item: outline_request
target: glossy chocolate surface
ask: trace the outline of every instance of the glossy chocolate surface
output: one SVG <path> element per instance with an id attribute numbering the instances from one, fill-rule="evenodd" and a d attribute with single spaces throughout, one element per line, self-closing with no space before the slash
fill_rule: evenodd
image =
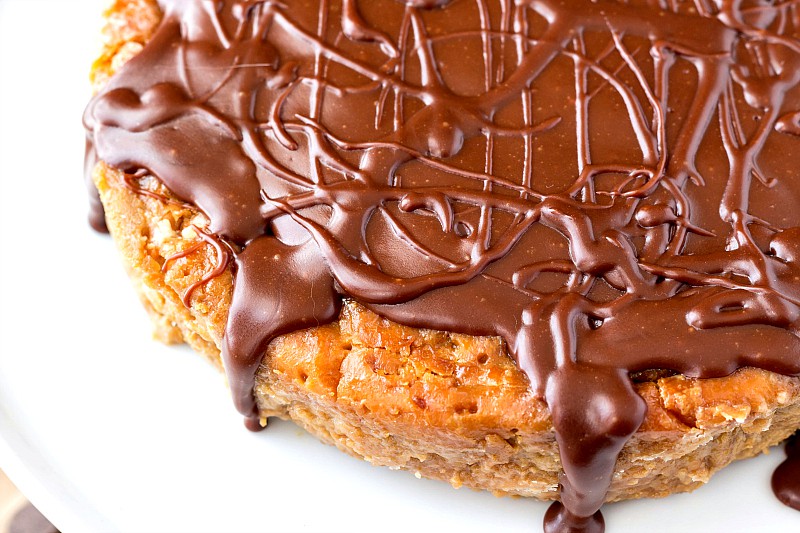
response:
<path id="1" fill-rule="evenodd" d="M 792 375 L 800 373 L 800 9 L 796 2 L 698 0 L 694 2 L 586 0 L 288 0 L 284 2 L 164 0 L 164 22 L 144 51 L 130 62 L 91 103 L 84 118 L 99 158 L 130 173 L 147 171 L 210 218 L 209 232 L 235 250 L 235 287 L 223 354 L 237 408 L 254 417 L 254 375 L 267 345 L 276 335 L 337 319 L 342 297 L 354 298 L 376 312 L 402 324 L 504 338 L 511 353 L 551 410 L 564 469 L 560 505 L 548 513 L 548 531 L 603 531 L 601 508 L 620 449 L 641 424 L 647 407 L 631 386 L 630 372 L 656 368 L 701 377 L 724 376 L 746 365 Z"/>
<path id="2" fill-rule="evenodd" d="M 771 480 L 771 484 L 776 497 L 784 504 L 797 510 L 800 510 L 800 433 L 797 433 L 786 441 L 785 448 L 787 458 L 775 471 Z"/>

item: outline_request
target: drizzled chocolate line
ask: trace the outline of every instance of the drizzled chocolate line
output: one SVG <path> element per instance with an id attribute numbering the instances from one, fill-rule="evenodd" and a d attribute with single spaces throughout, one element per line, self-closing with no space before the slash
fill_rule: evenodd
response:
<path id="1" fill-rule="evenodd" d="M 236 250 L 234 292 L 222 355 L 238 410 L 255 418 L 254 375 L 269 342 L 279 334 L 335 320 L 343 297 L 354 298 L 381 315 L 403 324 L 481 335 L 500 335 L 551 411 L 562 460 L 561 505 L 548 512 L 547 531 L 602 531 L 602 506 L 620 450 L 642 422 L 647 407 L 631 386 L 630 372 L 662 368 L 697 377 L 721 377 L 747 365 L 791 375 L 800 374 L 800 137 L 800 8 L 796 2 L 771 4 L 757 0 L 674 2 L 589 0 L 289 1 L 162 1 L 162 25 L 150 42 L 91 103 L 84 118 L 99 159 L 127 171 L 147 170 L 182 200 L 196 205 L 210 220 L 209 231 Z"/>
<path id="2" fill-rule="evenodd" d="M 216 265 L 199 279 L 190 285 L 186 290 L 181 298 L 186 307 L 191 307 L 191 298 L 196 290 L 224 272 L 228 267 L 230 263 L 230 253 L 225 244 L 215 237 L 207 233 L 196 225 L 192 224 L 191 227 L 198 237 L 198 241 L 185 249 L 165 258 L 161 271 L 165 272 L 173 261 L 186 257 L 201 249 L 205 244 L 209 244 L 214 248 L 216 257 Z"/>

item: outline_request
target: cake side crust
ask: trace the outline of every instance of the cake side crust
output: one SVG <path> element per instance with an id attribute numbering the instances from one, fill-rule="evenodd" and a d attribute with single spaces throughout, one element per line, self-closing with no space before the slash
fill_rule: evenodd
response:
<path id="1" fill-rule="evenodd" d="M 384 319 L 348 300 L 338 322 L 286 335 L 272 342 L 258 373 L 256 393 L 262 419 L 272 416 L 291 419 L 322 440 L 374 464 L 412 471 L 416 474 L 495 493 L 553 499 L 557 497 L 559 454 L 546 404 L 530 392 L 527 380 L 507 354 L 501 340 L 409 328 Z M 744 369 L 729 377 L 703 380 L 674 376 L 636 383 L 637 392 L 648 402 L 648 418 L 621 454 L 608 500 L 661 496 L 694 489 L 731 461 L 756 455 L 789 436 L 800 423 L 800 380 L 755 369 Z M 189 309 L 181 301 L 186 290 L 216 266 L 217 255 L 212 244 L 202 243 L 192 254 L 168 261 L 174 254 L 196 247 L 205 217 L 191 208 L 165 202 L 168 192 L 151 179 L 126 186 L 124 174 L 101 163 L 94 174 L 106 211 L 109 228 L 161 339 L 186 342 L 221 369 L 220 348 L 233 281 L 230 269 L 194 290 Z"/>
<path id="2" fill-rule="evenodd" d="M 430 477 L 494 492 L 552 499 L 557 497 L 558 452 L 546 405 L 530 393 L 525 377 L 516 368 L 498 339 L 473 337 L 409 328 L 384 320 L 352 302 L 346 302 L 338 322 L 281 337 L 272 343 L 259 371 L 256 392 L 261 415 L 293 419 L 322 440 L 375 464 L 405 469 Z M 700 380 L 674 376 L 636 383 L 637 392 L 648 402 L 648 416 L 620 457 L 608 500 L 664 495 L 696 488 L 730 461 L 754 455 L 789 436 L 800 424 L 800 380 L 758 370 L 744 369 L 727 378 Z M 208 221 L 194 209 L 165 201 L 170 193 L 151 179 L 127 181 L 121 173 L 100 163 L 94 176 L 106 210 L 108 223 L 128 271 L 156 327 L 157 337 L 168 342 L 185 341 L 222 369 L 219 353 L 233 285 L 230 269 L 200 285 L 196 284 L 220 262 L 216 248 L 197 239 Z M 155 2 L 144 0 L 117 0 L 106 14 L 105 50 L 93 68 L 93 81 L 98 88 L 143 47 L 161 17 Z M 194 286 L 188 309 L 182 302 L 187 290 Z"/>

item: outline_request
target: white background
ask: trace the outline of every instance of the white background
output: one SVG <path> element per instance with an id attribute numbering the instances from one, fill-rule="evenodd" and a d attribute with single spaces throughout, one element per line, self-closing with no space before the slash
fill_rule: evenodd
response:
<path id="1" fill-rule="evenodd" d="M 187 349 L 164 347 L 151 339 L 149 324 L 120 267 L 109 238 L 92 233 L 86 223 L 87 204 L 82 179 L 83 132 L 80 118 L 88 96 L 87 70 L 99 47 L 98 31 L 103 0 L 0 0 L 0 465 L 27 496 L 65 533 L 97 531 L 332 531 L 365 532 L 383 531 L 538 532 L 547 504 L 479 493 L 368 465 L 321 444 L 291 424 L 276 422 L 259 435 L 247 432 L 231 404 L 221 375 Z M 695 494 L 605 506 L 608 533 L 638 532 L 739 531 L 799 532 L 800 515 L 776 503 L 768 487 L 771 472 L 784 456 L 780 448 L 770 455 L 728 468 Z"/>

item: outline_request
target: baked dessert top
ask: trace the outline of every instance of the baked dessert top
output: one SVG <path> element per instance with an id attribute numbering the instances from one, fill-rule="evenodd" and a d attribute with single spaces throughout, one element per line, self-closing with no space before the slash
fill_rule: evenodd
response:
<path id="1" fill-rule="evenodd" d="M 146 47 L 110 81 L 87 109 L 86 120 L 98 158 L 135 176 L 153 175 L 181 200 L 198 207 L 210 221 L 202 235 L 219 247 L 220 271 L 232 260 L 236 278 L 225 334 L 224 362 L 238 409 L 252 418 L 254 376 L 269 342 L 280 334 L 335 320 L 345 296 L 400 324 L 503 338 L 534 390 L 550 408 L 563 463 L 562 509 L 551 523 L 594 529 L 619 450 L 644 420 L 645 404 L 632 387 L 630 373 L 659 369 L 699 377 L 723 376 L 747 365 L 791 375 L 800 374 L 800 169 L 795 155 L 800 147 L 800 25 L 796 6 L 754 2 L 674 3 L 567 0 L 483 1 L 202 2 L 160 1 L 165 19 Z"/>

